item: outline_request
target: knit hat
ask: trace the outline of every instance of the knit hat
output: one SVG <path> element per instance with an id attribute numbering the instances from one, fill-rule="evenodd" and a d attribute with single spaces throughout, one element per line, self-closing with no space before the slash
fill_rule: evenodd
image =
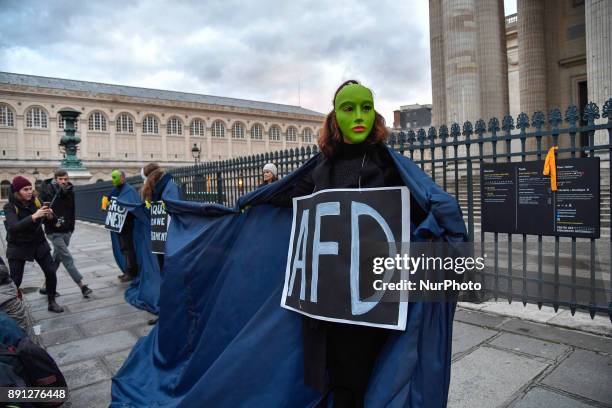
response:
<path id="1" fill-rule="evenodd" d="M 278 174 L 278 171 L 276 165 L 272 163 L 268 163 L 263 167 L 263 171 L 270 171 L 276 178 Z"/>
<path id="2" fill-rule="evenodd" d="M 23 188 L 27 186 L 32 186 L 31 182 L 26 178 L 22 176 L 16 176 L 13 180 L 11 185 L 13 192 L 17 192 L 21 190 Z"/>

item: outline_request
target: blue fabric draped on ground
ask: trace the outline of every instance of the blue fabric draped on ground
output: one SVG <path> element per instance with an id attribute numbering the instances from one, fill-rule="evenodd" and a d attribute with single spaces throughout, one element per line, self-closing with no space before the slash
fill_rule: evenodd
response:
<path id="1" fill-rule="evenodd" d="M 136 307 L 157 314 L 159 310 L 158 304 L 161 280 L 159 266 L 155 255 L 151 251 L 151 239 L 150 212 L 145 206 L 136 190 L 130 184 L 125 184 L 117 197 L 118 203 L 126 207 L 134 217 L 133 239 L 139 271 L 138 277 L 131 281 L 125 293 L 126 301 Z M 125 259 L 120 249 L 118 234 L 110 232 L 115 260 L 123 272 L 126 265 Z M 172 182 L 167 185 L 162 194 L 162 199 L 178 199 L 179 195 L 178 187 Z"/>
<path id="2" fill-rule="evenodd" d="M 303 384 L 301 316 L 280 307 L 280 303 L 293 210 L 265 204 L 275 194 L 287 190 L 316 164 L 314 158 L 288 176 L 242 197 L 237 208 L 249 208 L 243 212 L 213 204 L 166 200 L 167 209 L 172 216 L 168 237 L 165 267 L 160 299 L 160 320 L 149 335 L 140 339 L 113 380 L 112 393 L 114 407 L 169 406 L 189 407 L 198 406 L 232 407 L 240 406 L 291 407 L 313 407 L 322 395 Z M 429 408 L 446 406 L 450 372 L 452 325 L 455 305 L 451 303 L 409 303 L 406 331 L 392 334 L 378 360 L 366 397 L 367 407 L 412 407 Z M 403 179 L 419 205 L 429 213 L 426 220 L 411 231 L 415 241 L 430 233 L 442 240 L 463 241 L 467 238 L 465 228 L 457 202 L 444 192 L 409 159 L 390 151 Z"/>

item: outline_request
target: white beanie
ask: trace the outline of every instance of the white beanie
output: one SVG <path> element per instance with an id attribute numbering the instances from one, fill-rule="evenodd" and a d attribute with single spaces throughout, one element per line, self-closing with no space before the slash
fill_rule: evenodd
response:
<path id="1" fill-rule="evenodd" d="M 270 171 L 276 178 L 278 174 L 278 171 L 276 165 L 272 163 L 268 163 L 263 167 L 263 171 Z"/>

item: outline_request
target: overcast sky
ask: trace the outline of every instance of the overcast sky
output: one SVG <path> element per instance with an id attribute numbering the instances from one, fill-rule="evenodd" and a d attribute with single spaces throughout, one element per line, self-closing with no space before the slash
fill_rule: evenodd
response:
<path id="1" fill-rule="evenodd" d="M 379 0 L 375 2 L 359 0 L 311 1 L 264 0 L 136 1 L 97 1 L 77 2 L 69 0 L 34 1 L 22 0 L 0 0 L 0 70 L 19 73 L 173 90 L 297 105 L 325 113 L 331 109 L 331 99 L 337 86 L 346 79 L 357 79 L 374 90 L 376 109 L 392 124 L 392 112 L 401 105 L 413 103 L 431 103 L 431 89 L 427 0 Z M 516 0 L 505 0 L 506 15 L 516 12 Z"/>

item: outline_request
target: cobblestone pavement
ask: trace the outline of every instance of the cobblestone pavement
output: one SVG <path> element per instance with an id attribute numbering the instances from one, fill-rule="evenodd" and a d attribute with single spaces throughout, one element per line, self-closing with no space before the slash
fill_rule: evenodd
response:
<path id="1" fill-rule="evenodd" d="M 532 314 L 526 309 L 478 305 L 470 309 L 461 307 L 457 311 L 454 326 L 452 375 L 448 407 L 512 407 L 516 408 L 539 407 L 612 407 L 612 341 L 610 326 L 605 326 L 606 317 L 595 325 L 597 334 L 564 328 L 549 323 L 559 319 L 553 311 L 545 308 Z M 59 315 L 47 312 L 45 299 L 35 291 L 26 294 L 35 322 L 41 326 L 43 342 L 66 376 L 71 391 L 73 407 L 106 407 L 110 401 L 110 379 L 120 366 L 139 337 L 147 334 L 150 329 L 146 322 L 151 315 L 127 305 L 122 296 L 126 285 L 117 281 L 119 271 L 112 256 L 108 233 L 100 227 L 78 222 L 71 247 L 77 266 L 94 292 L 92 299 L 83 299 L 77 287 L 62 266 L 58 274 L 60 296 L 57 301 L 67 310 Z M 27 291 L 37 289 L 44 279 L 37 266 L 29 264 L 22 287 Z M 583 320 L 586 327 L 589 323 L 584 317 L 573 318 Z"/>

